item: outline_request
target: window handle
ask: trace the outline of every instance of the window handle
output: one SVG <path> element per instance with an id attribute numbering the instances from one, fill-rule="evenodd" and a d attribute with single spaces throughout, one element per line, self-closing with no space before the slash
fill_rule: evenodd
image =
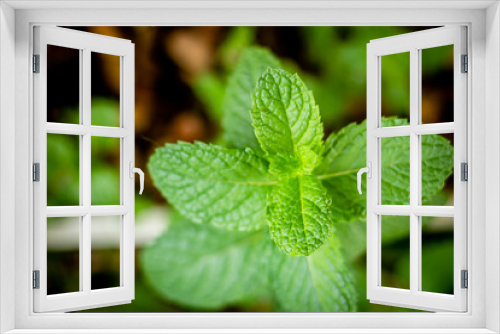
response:
<path id="1" fill-rule="evenodd" d="M 129 175 L 132 180 L 134 177 L 134 173 L 135 173 L 139 174 L 140 178 L 140 190 L 139 194 L 141 195 L 143 191 L 144 187 L 144 172 L 139 168 L 135 168 L 132 161 L 129 164 L 130 175 Z"/>
<path id="2" fill-rule="evenodd" d="M 371 162 L 368 162 L 367 167 L 363 168 L 360 169 L 357 173 L 357 187 L 359 194 L 362 194 L 361 185 L 361 178 L 363 173 L 367 173 L 367 178 L 371 178 Z"/>

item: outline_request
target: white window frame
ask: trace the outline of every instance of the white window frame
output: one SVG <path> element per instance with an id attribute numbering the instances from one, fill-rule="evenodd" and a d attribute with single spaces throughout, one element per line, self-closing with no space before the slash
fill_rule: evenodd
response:
<path id="1" fill-rule="evenodd" d="M 500 227 L 500 136 L 499 132 L 500 116 L 500 16 L 498 1 L 361 1 L 257 1 L 235 2 L 205 1 L 201 2 L 151 1 L 9 1 L 0 2 L 0 192 L 0 332 L 37 333 L 48 332 L 77 333 L 80 328 L 89 333 L 119 332 L 146 333 L 148 329 L 166 333 L 185 332 L 256 332 L 337 333 L 347 329 L 352 333 L 451 333 L 500 333 Z M 179 313 L 165 314 L 91 314 L 33 314 L 33 291 L 31 287 L 33 213 L 31 171 L 33 142 L 31 53 L 33 26 L 38 24 L 76 26 L 103 25 L 306 25 L 410 25 L 427 26 L 461 24 L 469 27 L 469 62 L 468 130 L 469 174 L 471 182 L 468 188 L 468 233 L 471 237 L 468 246 L 469 287 L 468 292 L 468 313 L 388 313 L 290 314 L 286 313 L 266 314 L 183 314 Z"/>

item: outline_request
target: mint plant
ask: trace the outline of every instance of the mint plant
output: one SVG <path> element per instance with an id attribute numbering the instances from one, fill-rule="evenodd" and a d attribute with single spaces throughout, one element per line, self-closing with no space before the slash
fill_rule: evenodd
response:
<path id="1" fill-rule="evenodd" d="M 279 62 L 268 50 L 250 47 L 243 55 L 228 82 L 223 114 L 224 146 L 200 143 L 167 144 L 156 150 L 149 162 L 149 170 L 156 186 L 183 217 L 169 227 L 168 231 L 142 253 L 142 263 L 146 277 L 157 291 L 169 299 L 197 308 L 210 309 L 267 296 L 273 299 L 279 310 L 299 312 L 308 311 L 355 311 L 357 295 L 353 278 L 341 252 L 341 243 L 335 230 L 336 225 L 364 219 L 366 198 L 356 192 L 356 172 L 366 165 L 366 123 L 352 124 L 323 140 L 324 134 L 319 111 L 313 95 L 299 77 L 280 68 Z M 382 198 L 392 204 L 406 204 L 409 197 L 409 141 L 396 137 L 385 139 L 382 144 Z M 424 201 L 439 191 L 452 171 L 453 149 L 449 142 L 440 135 L 422 137 L 423 173 L 422 194 Z M 407 125 L 405 120 L 390 118 L 382 120 L 384 126 Z"/>

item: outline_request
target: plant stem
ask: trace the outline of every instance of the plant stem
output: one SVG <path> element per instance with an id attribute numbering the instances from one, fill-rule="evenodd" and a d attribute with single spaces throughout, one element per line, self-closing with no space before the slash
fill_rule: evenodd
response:
<path id="1" fill-rule="evenodd" d="M 328 174 L 320 175 L 316 175 L 319 180 L 321 180 L 333 178 L 340 176 L 356 173 L 359 169 L 355 169 L 351 170 L 347 170 L 345 171 Z M 266 182 L 232 182 L 230 183 L 237 184 L 251 185 L 262 186 L 269 186 L 274 185 L 278 183 L 278 181 L 270 181 Z"/>
<path id="2" fill-rule="evenodd" d="M 360 169 L 354 169 L 352 170 L 347 170 L 345 171 L 328 174 L 323 175 L 319 175 L 317 176 L 319 180 L 327 179 L 332 178 L 339 176 L 345 175 L 353 173 L 355 173 Z"/>

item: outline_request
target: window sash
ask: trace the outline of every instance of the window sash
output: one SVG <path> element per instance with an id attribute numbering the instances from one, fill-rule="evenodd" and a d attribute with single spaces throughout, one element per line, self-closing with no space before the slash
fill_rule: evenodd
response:
<path id="1" fill-rule="evenodd" d="M 371 302 L 433 311 L 437 310 L 466 312 L 467 308 L 467 290 L 461 288 L 461 278 L 460 271 L 467 268 L 467 183 L 460 180 L 460 164 L 467 161 L 466 123 L 467 95 L 467 76 L 461 73 L 461 54 L 467 54 L 465 39 L 467 28 L 456 26 L 434 29 L 375 40 L 370 42 L 367 47 L 367 161 L 372 165 L 372 178 L 367 180 L 367 297 Z M 420 221 L 422 216 L 437 216 L 454 217 L 454 296 L 421 291 L 421 226 Z M 421 49 L 437 47 L 446 45 L 454 45 L 454 123 L 421 124 Z M 444 134 L 454 132 L 454 207 L 421 206 L 420 202 L 421 192 L 421 166 L 420 155 L 421 149 L 420 136 L 424 134 Z M 410 290 L 381 287 L 381 215 L 404 215 L 410 217 Z M 410 51 L 410 125 L 397 127 L 381 127 L 381 56 L 393 54 Z M 381 137 L 410 136 L 410 205 L 381 205 Z"/>
<path id="2" fill-rule="evenodd" d="M 34 270 L 40 270 L 40 289 L 34 289 L 34 312 L 68 311 L 129 302 L 134 296 L 134 179 L 129 177 L 129 164 L 134 161 L 134 52 L 133 45 L 130 41 L 55 27 L 40 26 L 35 28 L 34 45 L 34 54 L 40 54 L 40 73 L 34 74 L 34 161 L 40 163 L 40 182 L 34 183 Z M 80 50 L 80 124 L 47 123 L 47 48 L 48 44 Z M 47 296 L 47 217 L 79 217 L 80 247 L 80 291 Z M 80 136 L 79 160 L 80 206 L 47 207 L 47 171 L 46 142 L 48 133 Z M 91 126 L 91 64 L 90 60 L 91 52 L 105 53 L 120 56 L 121 63 L 120 127 Z M 91 216 L 99 216 L 119 215 L 121 223 L 120 234 L 120 286 L 106 289 L 91 290 Z M 96 136 L 120 138 L 120 201 L 120 205 L 97 206 L 91 204 L 91 136 Z"/>

